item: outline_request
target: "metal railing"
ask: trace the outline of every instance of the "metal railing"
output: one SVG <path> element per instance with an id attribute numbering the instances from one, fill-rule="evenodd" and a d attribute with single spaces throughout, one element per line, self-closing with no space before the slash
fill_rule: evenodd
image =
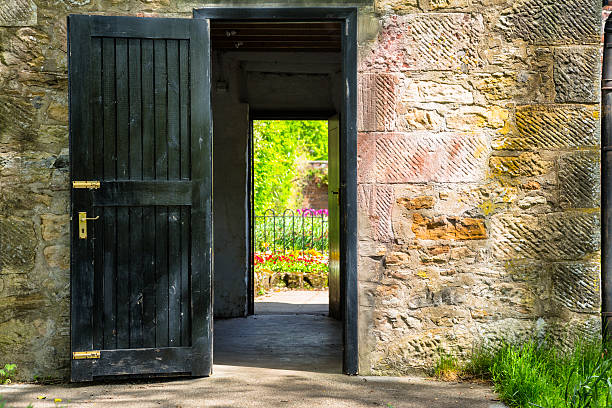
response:
<path id="1" fill-rule="evenodd" d="M 284 254 L 288 251 L 299 251 L 303 252 L 312 249 L 323 251 L 328 251 L 328 217 L 327 210 L 298 210 L 286 209 L 279 215 L 272 209 L 268 209 L 261 215 L 255 216 L 255 250 Z"/>

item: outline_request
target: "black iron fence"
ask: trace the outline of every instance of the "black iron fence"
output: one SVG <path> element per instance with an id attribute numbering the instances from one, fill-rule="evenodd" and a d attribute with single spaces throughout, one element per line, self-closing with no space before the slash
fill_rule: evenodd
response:
<path id="1" fill-rule="evenodd" d="M 328 231 L 328 210 L 297 210 L 287 209 L 279 214 L 270 208 L 261 215 L 255 216 L 255 250 L 264 252 L 283 253 L 313 249 L 323 252 L 329 250 Z"/>

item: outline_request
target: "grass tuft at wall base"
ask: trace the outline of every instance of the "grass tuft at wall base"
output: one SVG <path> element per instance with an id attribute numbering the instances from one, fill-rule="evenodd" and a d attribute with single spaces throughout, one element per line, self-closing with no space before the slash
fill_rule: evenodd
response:
<path id="1" fill-rule="evenodd" d="M 546 408 L 566 407 L 571 408 L 608 408 L 612 406 L 612 343 L 604 344 L 599 340 L 579 342 L 570 352 L 560 350 L 554 346 L 532 342 L 521 344 L 505 344 L 495 348 L 480 348 L 475 350 L 467 362 L 461 363 L 446 353 L 441 353 L 433 374 L 440 379 L 453 381 L 459 378 L 468 379 L 486 379 L 491 381 L 501 400 L 512 407 L 529 408 L 537 407 Z"/>

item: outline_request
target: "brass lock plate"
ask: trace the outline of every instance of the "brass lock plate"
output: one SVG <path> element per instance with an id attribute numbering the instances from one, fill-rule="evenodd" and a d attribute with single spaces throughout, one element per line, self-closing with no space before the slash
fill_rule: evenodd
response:
<path id="1" fill-rule="evenodd" d="M 98 181 L 73 181 L 73 188 L 78 189 L 99 189 L 100 187 L 100 182 Z"/>
<path id="2" fill-rule="evenodd" d="M 87 237 L 87 213 L 85 212 L 79 212 L 78 216 L 79 232 L 79 238 L 82 239 L 86 239 Z"/>
<path id="3" fill-rule="evenodd" d="M 100 357 L 100 351 L 98 350 L 92 350 L 94 351 L 89 351 L 73 352 L 72 354 L 72 358 L 76 360 L 81 359 L 99 359 Z"/>
<path id="4" fill-rule="evenodd" d="M 99 216 L 92 218 L 88 218 L 86 212 L 79 212 L 78 215 L 79 237 L 81 239 L 87 239 L 87 221 L 94 221 L 100 218 L 100 216 Z"/>

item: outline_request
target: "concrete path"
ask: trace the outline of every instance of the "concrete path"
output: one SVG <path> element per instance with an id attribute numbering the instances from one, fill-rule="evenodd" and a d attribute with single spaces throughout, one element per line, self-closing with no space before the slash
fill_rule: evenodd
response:
<path id="1" fill-rule="evenodd" d="M 489 408 L 500 407 L 489 387 L 477 385 L 444 383 L 420 378 L 352 377 L 336 374 L 316 374 L 309 372 L 229 366 L 215 366 L 215 374 L 209 378 L 156 381 L 152 382 L 120 382 L 91 385 L 74 385 L 44 386 L 21 384 L 0 387 L 0 391 L 10 407 L 24 408 L 31 402 L 35 408 L 59 407 L 140 408 L 158 407 L 171 408 L 248 408 L 252 407 L 271 408 L 428 408 Z M 53 398 L 61 398 L 63 402 L 56 405 Z M 36 396 L 46 396 L 46 400 L 38 400 Z"/>
<path id="2" fill-rule="evenodd" d="M 7 408 L 24 408 L 31 403 L 36 408 L 56 407 L 143 408 L 153 407 L 182 408 L 251 408 L 363 408 L 370 407 L 393 408 L 492 408 L 503 407 L 496 400 L 491 388 L 483 385 L 444 383 L 422 378 L 397 377 L 351 377 L 341 374 L 341 323 L 327 317 L 327 292 L 281 292 L 258 300 L 256 306 L 268 313 L 242 318 L 215 321 L 214 354 L 215 363 L 213 376 L 209 378 L 187 379 L 127 380 L 89 384 L 72 384 L 44 386 L 28 384 L 0 386 L 0 393 L 7 403 Z M 319 310 L 319 314 L 301 314 L 306 310 Z M 54 398 L 61 398 L 62 402 L 54 403 Z M 300 305 L 313 306 L 308 309 Z"/>
<path id="3" fill-rule="evenodd" d="M 329 295 L 327 290 L 309 291 L 311 290 L 287 290 L 275 292 L 260 296 L 255 299 L 255 314 L 312 314 L 327 315 L 329 311 Z"/>
<path id="4" fill-rule="evenodd" d="M 214 348 L 214 361 L 219 364 L 226 365 L 266 368 L 332 373 L 342 373 L 342 339 L 341 322 L 320 315 L 256 315 L 245 318 L 220 320 L 215 321 Z"/>

